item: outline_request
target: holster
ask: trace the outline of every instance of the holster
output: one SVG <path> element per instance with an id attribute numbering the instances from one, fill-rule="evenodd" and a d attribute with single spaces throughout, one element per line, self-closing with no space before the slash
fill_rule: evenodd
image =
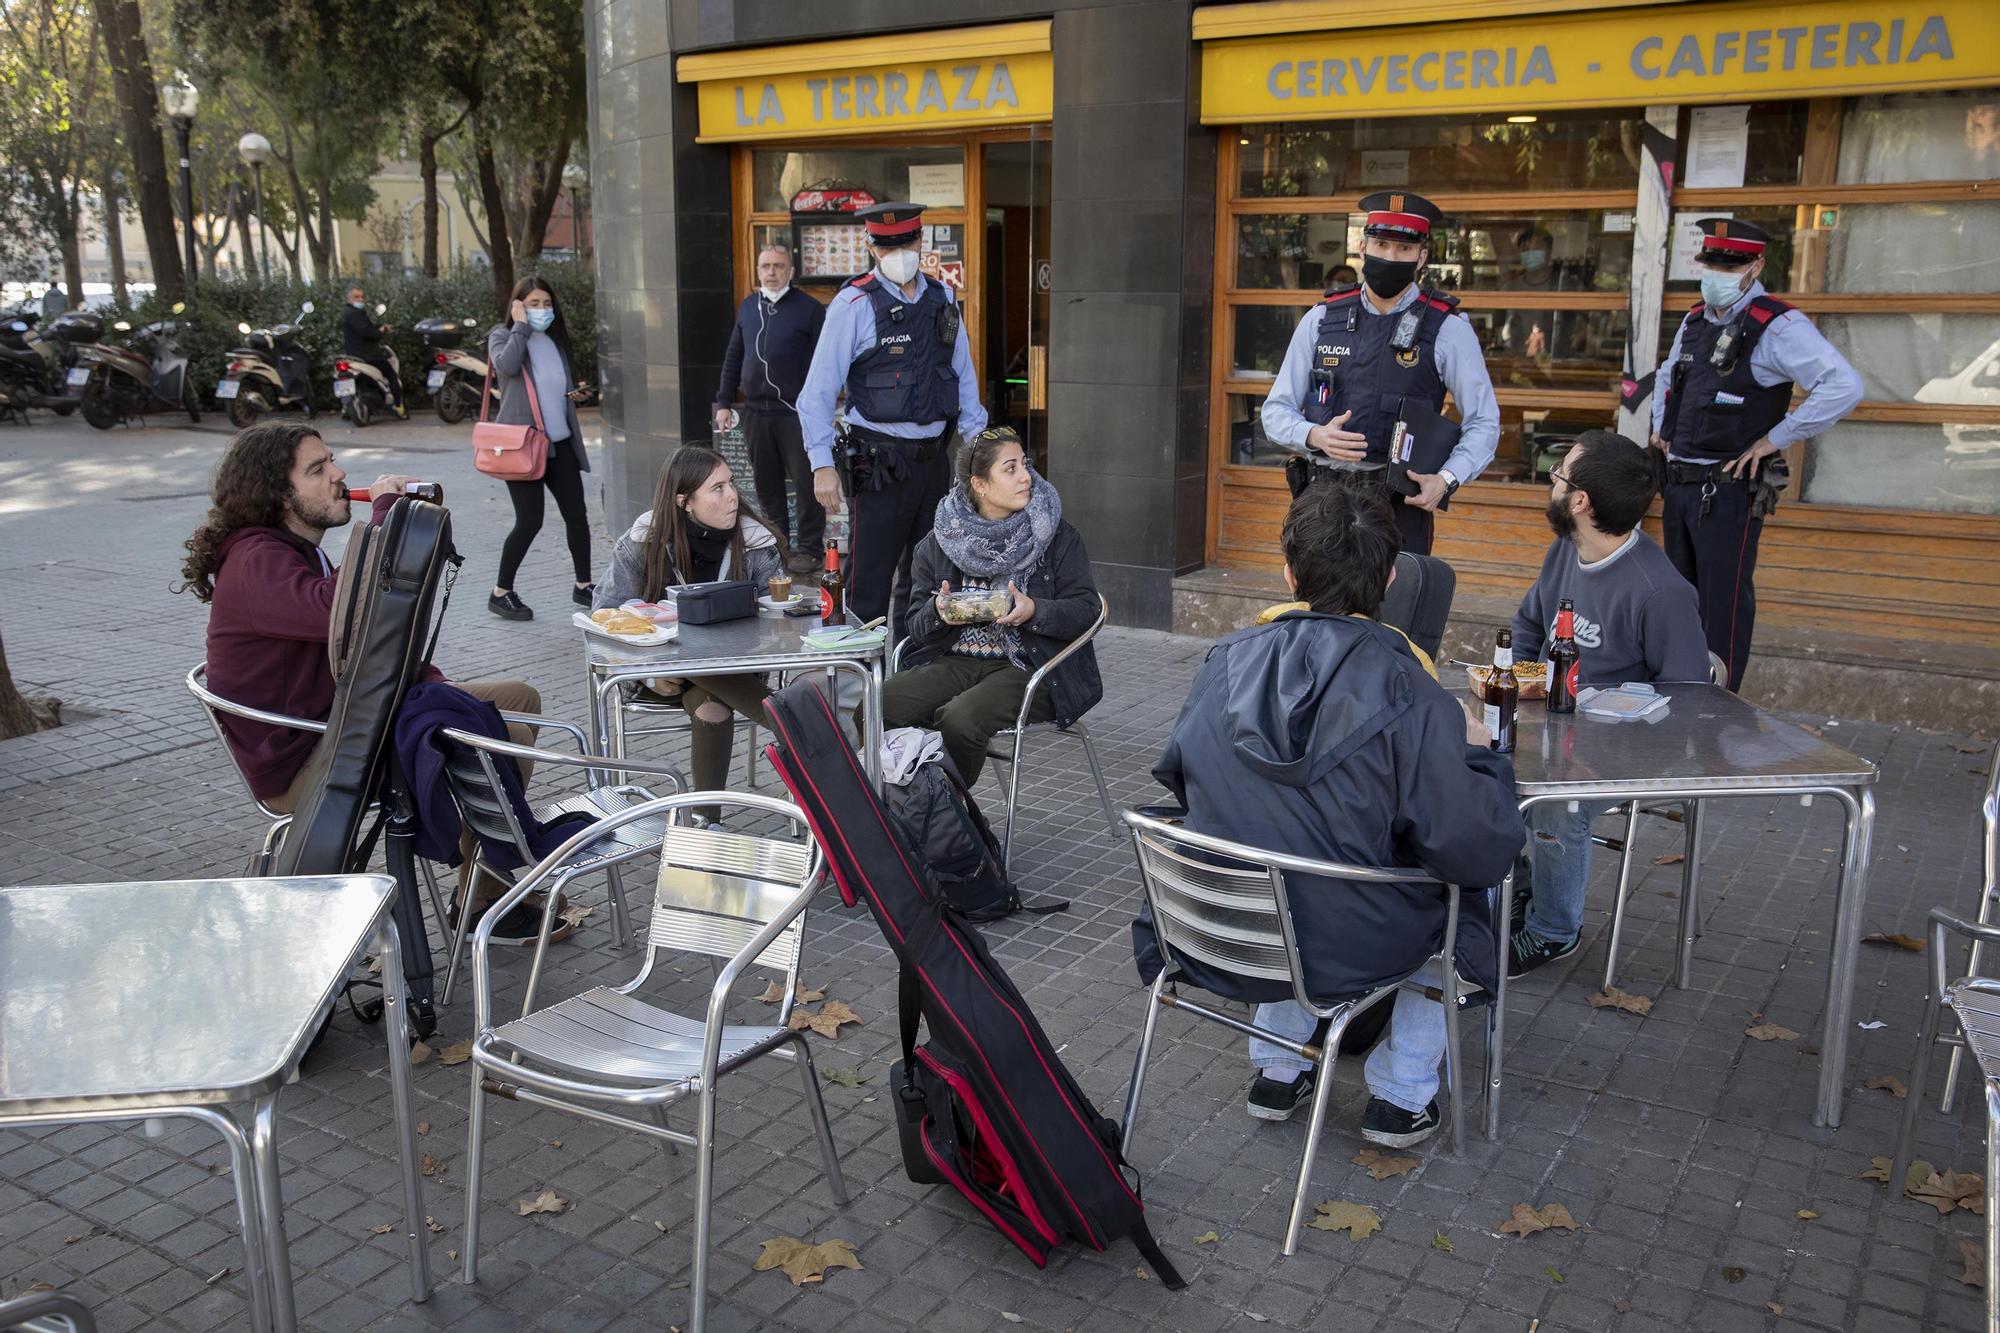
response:
<path id="1" fill-rule="evenodd" d="M 1313 466 L 1310 461 L 1300 455 L 1292 455 L 1284 462 L 1284 475 L 1291 497 L 1295 499 L 1307 488 L 1310 483 Z"/>
<path id="2" fill-rule="evenodd" d="M 1765 517 L 1777 510 L 1780 493 L 1787 487 L 1790 478 L 1789 465 L 1783 454 L 1776 454 L 1764 460 L 1753 485 L 1750 511 L 1753 518 Z"/>

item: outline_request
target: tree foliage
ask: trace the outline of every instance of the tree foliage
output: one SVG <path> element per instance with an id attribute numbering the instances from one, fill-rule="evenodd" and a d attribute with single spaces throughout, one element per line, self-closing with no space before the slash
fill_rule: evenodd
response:
<path id="1" fill-rule="evenodd" d="M 85 237 L 86 179 L 97 175 L 115 152 L 109 70 L 104 45 L 87 0 L 0 0 L 0 105 L 8 108 L 0 117 L 0 268 L 20 272 L 51 251 L 60 256 L 67 291 L 74 297 L 81 283 L 80 243 Z"/>

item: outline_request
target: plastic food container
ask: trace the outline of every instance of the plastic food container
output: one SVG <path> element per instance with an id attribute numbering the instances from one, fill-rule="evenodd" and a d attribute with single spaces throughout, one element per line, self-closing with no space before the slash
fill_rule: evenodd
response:
<path id="1" fill-rule="evenodd" d="M 943 596 L 940 611 L 941 618 L 948 624 L 963 625 L 993 622 L 1011 611 L 1013 606 L 1012 594 L 1005 587 L 997 589 L 969 589 L 954 591 Z"/>
<path id="2" fill-rule="evenodd" d="M 1548 665 L 1545 661 L 1515 662 L 1514 671 L 1520 690 L 1520 698 L 1524 700 L 1546 699 L 1548 679 Z M 1491 673 L 1491 666 L 1470 666 L 1466 668 L 1470 689 L 1476 694 L 1483 689 Z"/>
<path id="3" fill-rule="evenodd" d="M 678 613 L 675 605 L 632 600 L 620 604 L 622 609 L 644 618 L 659 626 L 678 623 Z"/>

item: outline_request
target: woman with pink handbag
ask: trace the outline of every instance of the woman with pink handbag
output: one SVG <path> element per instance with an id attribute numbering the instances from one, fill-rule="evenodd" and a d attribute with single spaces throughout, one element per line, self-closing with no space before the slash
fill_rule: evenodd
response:
<path id="1" fill-rule="evenodd" d="M 574 403 L 589 391 L 575 376 L 566 327 L 555 294 L 545 280 L 529 275 L 515 285 L 508 319 L 491 329 L 488 339 L 489 376 L 498 378 L 502 393 L 492 421 L 487 420 L 485 395 L 473 438 L 476 467 L 506 481 L 516 520 L 503 544 L 497 582 L 489 599 L 489 611 L 507 620 L 527 621 L 535 614 L 512 589 L 516 574 L 544 519 L 544 489 L 553 494 L 564 522 L 575 582 L 573 601 L 589 608 L 593 591 L 589 516 L 581 474 L 589 470 Z"/>

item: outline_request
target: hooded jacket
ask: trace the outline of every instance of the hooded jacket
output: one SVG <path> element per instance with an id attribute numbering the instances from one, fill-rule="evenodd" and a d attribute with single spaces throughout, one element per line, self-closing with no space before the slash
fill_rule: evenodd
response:
<path id="1" fill-rule="evenodd" d="M 1463 888 L 1457 956 L 1461 973 L 1490 991 L 1497 981 L 1490 887 L 1510 870 L 1525 840 L 1507 757 L 1466 743 L 1464 710 L 1422 667 L 1399 632 L 1369 619 L 1295 611 L 1220 640 L 1198 674 L 1154 774 L 1187 808 L 1187 828 L 1264 849 L 1367 867 L 1411 867 Z M 1442 947 L 1447 905 L 1436 885 L 1358 883 L 1323 877 L 1291 876 L 1287 890 L 1309 994 L 1322 1003 L 1356 997 L 1410 975 Z M 1179 975 L 1214 994 L 1246 1001 L 1292 999 L 1289 984 L 1246 978 L 1183 959 Z M 1149 915 L 1145 910 L 1134 924 L 1134 949 L 1142 979 L 1150 983 L 1163 965 Z"/>

